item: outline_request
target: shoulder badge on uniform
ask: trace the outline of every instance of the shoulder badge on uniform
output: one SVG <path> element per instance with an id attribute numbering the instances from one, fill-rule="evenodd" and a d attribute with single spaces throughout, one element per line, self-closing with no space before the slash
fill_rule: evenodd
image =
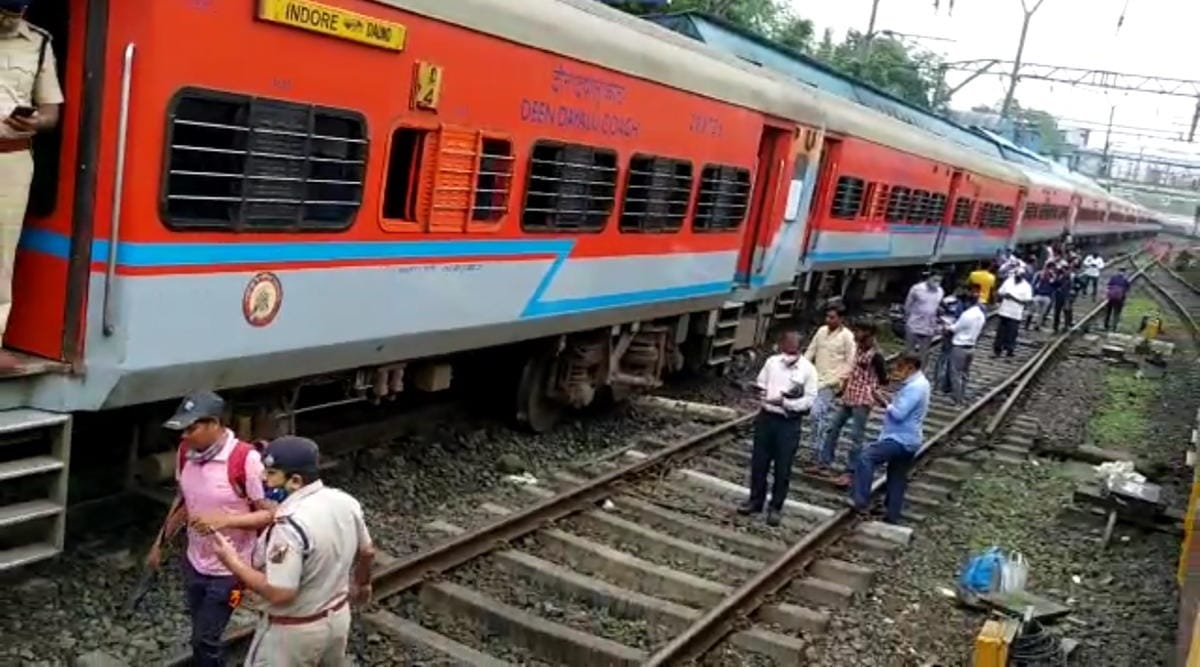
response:
<path id="1" fill-rule="evenodd" d="M 268 559 L 271 563 L 276 564 L 282 563 L 286 556 L 289 549 L 287 542 L 282 542 L 272 547 L 268 555 Z"/>

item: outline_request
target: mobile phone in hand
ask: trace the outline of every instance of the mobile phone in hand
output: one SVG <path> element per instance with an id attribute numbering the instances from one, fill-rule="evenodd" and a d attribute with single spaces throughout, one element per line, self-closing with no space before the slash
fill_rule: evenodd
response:
<path id="1" fill-rule="evenodd" d="M 10 112 L 10 117 L 25 119 L 32 117 L 36 113 L 36 109 L 34 107 L 30 106 L 19 105 Z"/>

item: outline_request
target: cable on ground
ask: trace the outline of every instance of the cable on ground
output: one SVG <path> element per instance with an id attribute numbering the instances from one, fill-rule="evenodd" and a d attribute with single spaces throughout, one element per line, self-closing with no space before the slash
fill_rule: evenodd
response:
<path id="1" fill-rule="evenodd" d="M 1016 667 L 1063 667 L 1068 663 L 1059 638 L 1049 632 L 1039 623 L 1034 620 L 1025 624 L 1020 634 L 1014 639 L 1009 652 L 1010 664 Z"/>

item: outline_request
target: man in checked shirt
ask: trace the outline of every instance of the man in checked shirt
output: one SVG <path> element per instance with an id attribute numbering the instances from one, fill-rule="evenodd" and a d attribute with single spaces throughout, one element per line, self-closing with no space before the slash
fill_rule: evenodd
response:
<path id="1" fill-rule="evenodd" d="M 864 437 L 866 425 L 875 399 L 875 392 L 887 383 L 888 378 L 885 358 L 875 343 L 875 325 L 869 322 L 863 322 L 854 327 L 856 348 L 856 353 L 850 373 L 843 383 L 840 398 L 840 404 L 833 415 L 818 458 L 819 463 L 825 470 L 833 466 L 837 444 L 846 421 L 851 421 L 851 447 L 847 460 L 846 471 L 837 478 L 836 484 L 842 487 L 849 486 Z"/>

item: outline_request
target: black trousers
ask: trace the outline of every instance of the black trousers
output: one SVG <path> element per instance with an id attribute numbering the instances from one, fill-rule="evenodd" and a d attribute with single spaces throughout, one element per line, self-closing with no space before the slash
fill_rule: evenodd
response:
<path id="1" fill-rule="evenodd" d="M 1124 304 L 1124 299 L 1110 299 L 1105 302 L 1104 317 L 1104 326 L 1106 331 L 1117 331 Z"/>
<path id="2" fill-rule="evenodd" d="M 1054 301 L 1053 328 L 1054 332 L 1058 332 L 1060 328 L 1060 322 L 1065 316 L 1065 328 L 1070 329 L 1073 325 L 1073 302 L 1066 299 Z"/>
<path id="3" fill-rule="evenodd" d="M 793 465 L 799 441 L 801 420 L 799 416 L 787 417 L 763 410 L 756 417 L 753 449 L 750 470 L 750 493 L 749 505 L 757 511 L 763 507 L 766 496 L 768 471 L 774 468 L 770 500 L 770 508 L 781 512 L 788 492 Z"/>
<path id="4" fill-rule="evenodd" d="M 993 345 L 993 351 L 994 355 L 998 356 L 1003 352 L 1010 356 L 1014 354 L 1020 329 L 1020 321 L 1001 316 L 997 316 L 997 329 Z"/>

